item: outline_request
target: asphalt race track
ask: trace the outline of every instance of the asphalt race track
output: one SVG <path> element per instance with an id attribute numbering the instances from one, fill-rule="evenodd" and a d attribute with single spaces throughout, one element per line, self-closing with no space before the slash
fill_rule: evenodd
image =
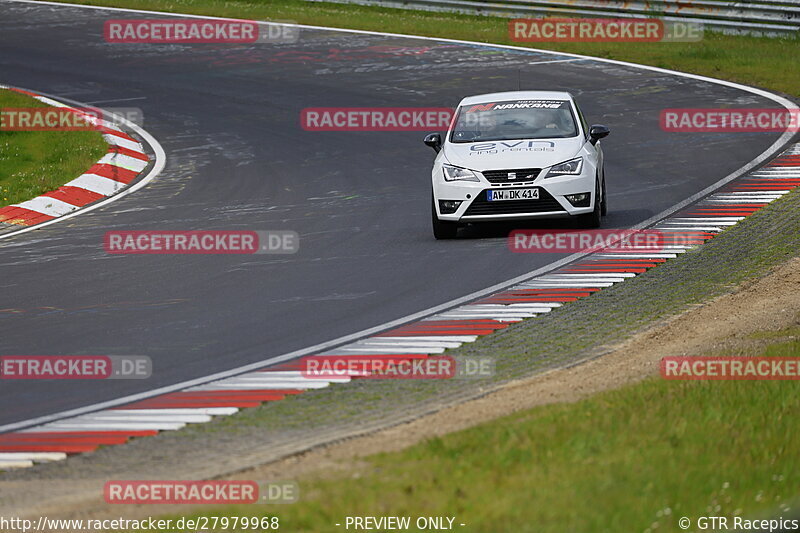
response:
<path id="1" fill-rule="evenodd" d="M 630 227 L 681 201 L 741 167 L 767 149 L 780 134 L 679 134 L 660 131 L 658 120 L 662 108 L 744 107 L 773 108 L 778 104 L 738 89 L 651 71 L 588 60 L 547 63 L 565 56 L 453 43 L 307 29 L 294 44 L 218 45 L 108 44 L 103 39 L 103 22 L 110 18 L 157 18 L 152 15 L 7 2 L 0 3 L 0 82 L 104 107 L 138 107 L 144 111 L 144 128 L 162 144 L 167 156 L 165 169 L 151 185 L 100 210 L 0 242 L 0 353 L 10 355 L 150 355 L 155 373 L 148 380 L 30 382 L 3 381 L 0 391 L 0 426 L 191 379 L 283 354 L 396 319 L 547 265 L 561 256 L 511 253 L 504 240 L 508 227 L 471 228 L 462 240 L 438 242 L 431 235 L 429 210 L 432 151 L 420 143 L 425 132 L 305 132 L 299 125 L 300 110 L 309 107 L 453 107 L 465 95 L 517 89 L 518 75 L 523 89 L 569 90 L 579 100 L 590 123 L 606 123 L 613 132 L 604 143 L 610 210 L 603 227 Z M 105 231 L 118 230 L 294 230 L 300 234 L 300 253 L 284 256 L 110 256 L 102 250 Z"/>

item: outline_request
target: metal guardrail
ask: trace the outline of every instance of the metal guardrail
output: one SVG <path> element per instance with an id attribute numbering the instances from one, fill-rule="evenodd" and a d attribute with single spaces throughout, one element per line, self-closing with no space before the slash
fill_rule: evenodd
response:
<path id="1" fill-rule="evenodd" d="M 705 28 L 721 31 L 725 33 L 750 33 L 771 36 L 800 36 L 800 0 L 751 0 L 744 2 L 713 0 L 517 0 L 498 1 L 475 0 L 323 0 L 334 2 L 411 9 L 427 10 L 506 17 L 534 17 L 549 16 L 572 17 L 659 18 L 668 21 L 679 21 L 703 24 Z"/>

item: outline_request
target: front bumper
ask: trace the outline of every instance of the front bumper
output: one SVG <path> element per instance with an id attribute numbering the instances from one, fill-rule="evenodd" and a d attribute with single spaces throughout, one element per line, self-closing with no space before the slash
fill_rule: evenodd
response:
<path id="1" fill-rule="evenodd" d="M 434 197 L 438 218 L 445 221 L 476 222 L 480 221 L 562 217 L 579 215 L 592 212 L 595 200 L 595 170 L 588 165 L 584 165 L 584 171 L 581 175 L 556 177 L 545 179 L 539 176 L 535 181 L 516 184 L 512 186 L 492 184 L 482 176 L 480 182 L 461 181 L 445 182 L 443 177 L 434 175 L 433 184 Z M 540 200 L 487 201 L 485 191 L 489 189 L 510 189 L 540 187 Z M 584 193 L 589 191 L 591 198 L 588 207 L 575 207 L 564 197 L 568 195 Z M 440 208 L 439 200 L 456 200 L 462 202 L 454 213 L 443 214 Z"/>

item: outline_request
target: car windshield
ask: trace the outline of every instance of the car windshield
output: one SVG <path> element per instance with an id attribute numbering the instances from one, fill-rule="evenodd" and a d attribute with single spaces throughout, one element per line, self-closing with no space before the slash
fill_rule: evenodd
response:
<path id="1" fill-rule="evenodd" d="M 574 137 L 578 134 L 576 125 L 569 101 L 563 100 L 520 100 L 516 101 L 496 102 L 466 105 L 459 108 L 456 122 L 449 141 L 456 143 L 521 139 L 560 138 Z"/>

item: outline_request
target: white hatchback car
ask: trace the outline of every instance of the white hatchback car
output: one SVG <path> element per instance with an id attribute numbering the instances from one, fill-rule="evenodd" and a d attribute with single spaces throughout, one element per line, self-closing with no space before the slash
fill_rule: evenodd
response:
<path id="1" fill-rule="evenodd" d="M 475 222 L 546 217 L 576 217 L 581 227 L 599 227 L 601 216 L 606 214 L 606 194 L 602 151 L 599 141 L 610 133 L 604 125 L 589 126 L 572 96 L 566 92 L 532 91 L 515 91 L 474 96 L 463 99 L 444 139 L 437 133 L 428 134 L 423 142 L 437 152 L 432 171 L 432 217 L 434 234 L 437 239 L 454 238 L 460 225 Z"/>

